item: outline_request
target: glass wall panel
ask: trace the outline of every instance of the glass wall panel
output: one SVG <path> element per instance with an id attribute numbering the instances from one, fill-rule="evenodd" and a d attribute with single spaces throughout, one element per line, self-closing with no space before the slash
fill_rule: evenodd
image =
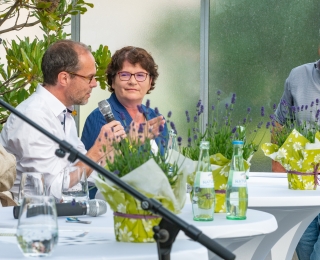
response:
<path id="1" fill-rule="evenodd" d="M 169 110 L 173 112 L 172 119 L 181 135 L 185 135 L 183 125 L 186 121 L 185 112 L 190 105 L 195 106 L 199 98 L 199 62 L 200 9 L 200 1 L 188 0 L 164 0 L 160 1 L 140 0 L 124 0 L 120 1 L 108 0 L 93 0 L 94 7 L 81 17 L 81 29 L 80 33 L 81 41 L 90 45 L 95 49 L 101 44 L 108 45 L 112 53 L 125 46 L 130 45 L 144 48 L 151 53 L 159 67 L 159 77 L 157 81 L 155 90 L 145 97 L 144 103 L 150 98 L 151 107 L 157 107 L 166 116 Z M 88 104 L 80 107 L 80 132 L 81 132 L 86 118 L 93 109 L 97 107 L 98 101 L 109 97 L 110 92 L 95 88 Z"/>
<path id="2" fill-rule="evenodd" d="M 237 96 L 234 113 L 234 122 L 242 121 L 249 106 L 252 110 L 252 127 L 261 120 L 260 110 L 263 105 L 265 109 L 265 118 L 273 112 L 273 105 L 279 103 L 284 87 L 284 83 L 292 68 L 305 63 L 313 62 L 319 59 L 318 48 L 320 41 L 319 31 L 320 21 L 320 2 L 316 0 L 271 0 L 267 1 L 257 0 L 211 0 L 210 5 L 210 32 L 209 55 L 209 104 L 216 103 L 216 90 L 222 90 L 223 105 L 230 101 L 231 94 L 235 92 Z M 251 171 L 271 171 L 271 159 L 264 156 L 260 150 L 253 158 Z M 270 132 L 264 138 L 265 142 L 270 141 Z"/>

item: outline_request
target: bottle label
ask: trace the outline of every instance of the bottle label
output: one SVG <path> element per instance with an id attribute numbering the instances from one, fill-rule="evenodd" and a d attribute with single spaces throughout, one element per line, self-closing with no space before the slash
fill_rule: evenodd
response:
<path id="1" fill-rule="evenodd" d="M 232 186 L 235 187 L 246 187 L 246 175 L 245 171 L 234 171 L 233 173 Z"/>
<path id="2" fill-rule="evenodd" d="M 199 184 L 200 188 L 214 188 L 214 185 L 212 172 L 200 172 L 200 182 Z"/>

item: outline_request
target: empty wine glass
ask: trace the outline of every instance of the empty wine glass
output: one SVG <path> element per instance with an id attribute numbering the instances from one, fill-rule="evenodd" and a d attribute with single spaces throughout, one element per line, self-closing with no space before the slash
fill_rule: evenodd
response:
<path id="1" fill-rule="evenodd" d="M 43 173 L 35 172 L 23 172 L 22 174 L 19 188 L 18 199 L 20 205 L 22 201 L 25 196 L 38 195 L 42 195 L 42 196 L 46 195 L 46 190 L 45 186 L 44 175 Z"/>
<path id="2" fill-rule="evenodd" d="M 25 257 L 33 257 L 37 256 L 39 257 L 48 256 L 51 254 L 54 247 L 58 241 L 58 234 L 57 215 L 54 197 L 49 196 L 25 196 L 22 201 L 20 208 L 17 230 L 16 236 L 17 238 L 18 244 Z"/>

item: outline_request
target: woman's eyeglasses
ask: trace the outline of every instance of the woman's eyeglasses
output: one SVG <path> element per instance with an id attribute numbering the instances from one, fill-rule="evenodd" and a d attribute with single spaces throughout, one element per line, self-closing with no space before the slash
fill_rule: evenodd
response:
<path id="1" fill-rule="evenodd" d="M 139 72 L 132 74 L 133 73 L 123 71 L 116 73 L 119 75 L 119 79 L 122 81 L 129 81 L 133 74 L 134 75 L 134 76 L 136 80 L 136 81 L 141 82 L 145 81 L 147 77 L 150 74 L 143 72 Z"/>

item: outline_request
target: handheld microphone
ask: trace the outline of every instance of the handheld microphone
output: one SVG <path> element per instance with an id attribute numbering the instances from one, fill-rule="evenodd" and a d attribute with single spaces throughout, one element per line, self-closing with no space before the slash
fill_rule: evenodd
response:
<path id="1" fill-rule="evenodd" d="M 67 216 L 88 215 L 94 217 L 104 214 L 107 212 L 107 204 L 104 200 L 94 199 L 93 200 L 89 200 L 85 203 L 80 202 L 76 202 L 74 205 L 70 202 L 71 203 L 56 203 L 57 216 Z M 42 206 L 34 206 L 36 207 L 29 208 L 27 212 L 27 217 L 32 217 L 43 213 L 46 209 Z M 19 216 L 20 206 L 14 206 L 13 209 L 13 214 L 15 219 L 18 219 Z"/>
<path id="2" fill-rule="evenodd" d="M 103 100 L 98 103 L 98 104 L 100 112 L 101 112 L 105 119 L 107 123 L 111 122 L 111 121 L 115 120 L 114 116 L 112 112 L 110 104 L 105 100 Z"/>

